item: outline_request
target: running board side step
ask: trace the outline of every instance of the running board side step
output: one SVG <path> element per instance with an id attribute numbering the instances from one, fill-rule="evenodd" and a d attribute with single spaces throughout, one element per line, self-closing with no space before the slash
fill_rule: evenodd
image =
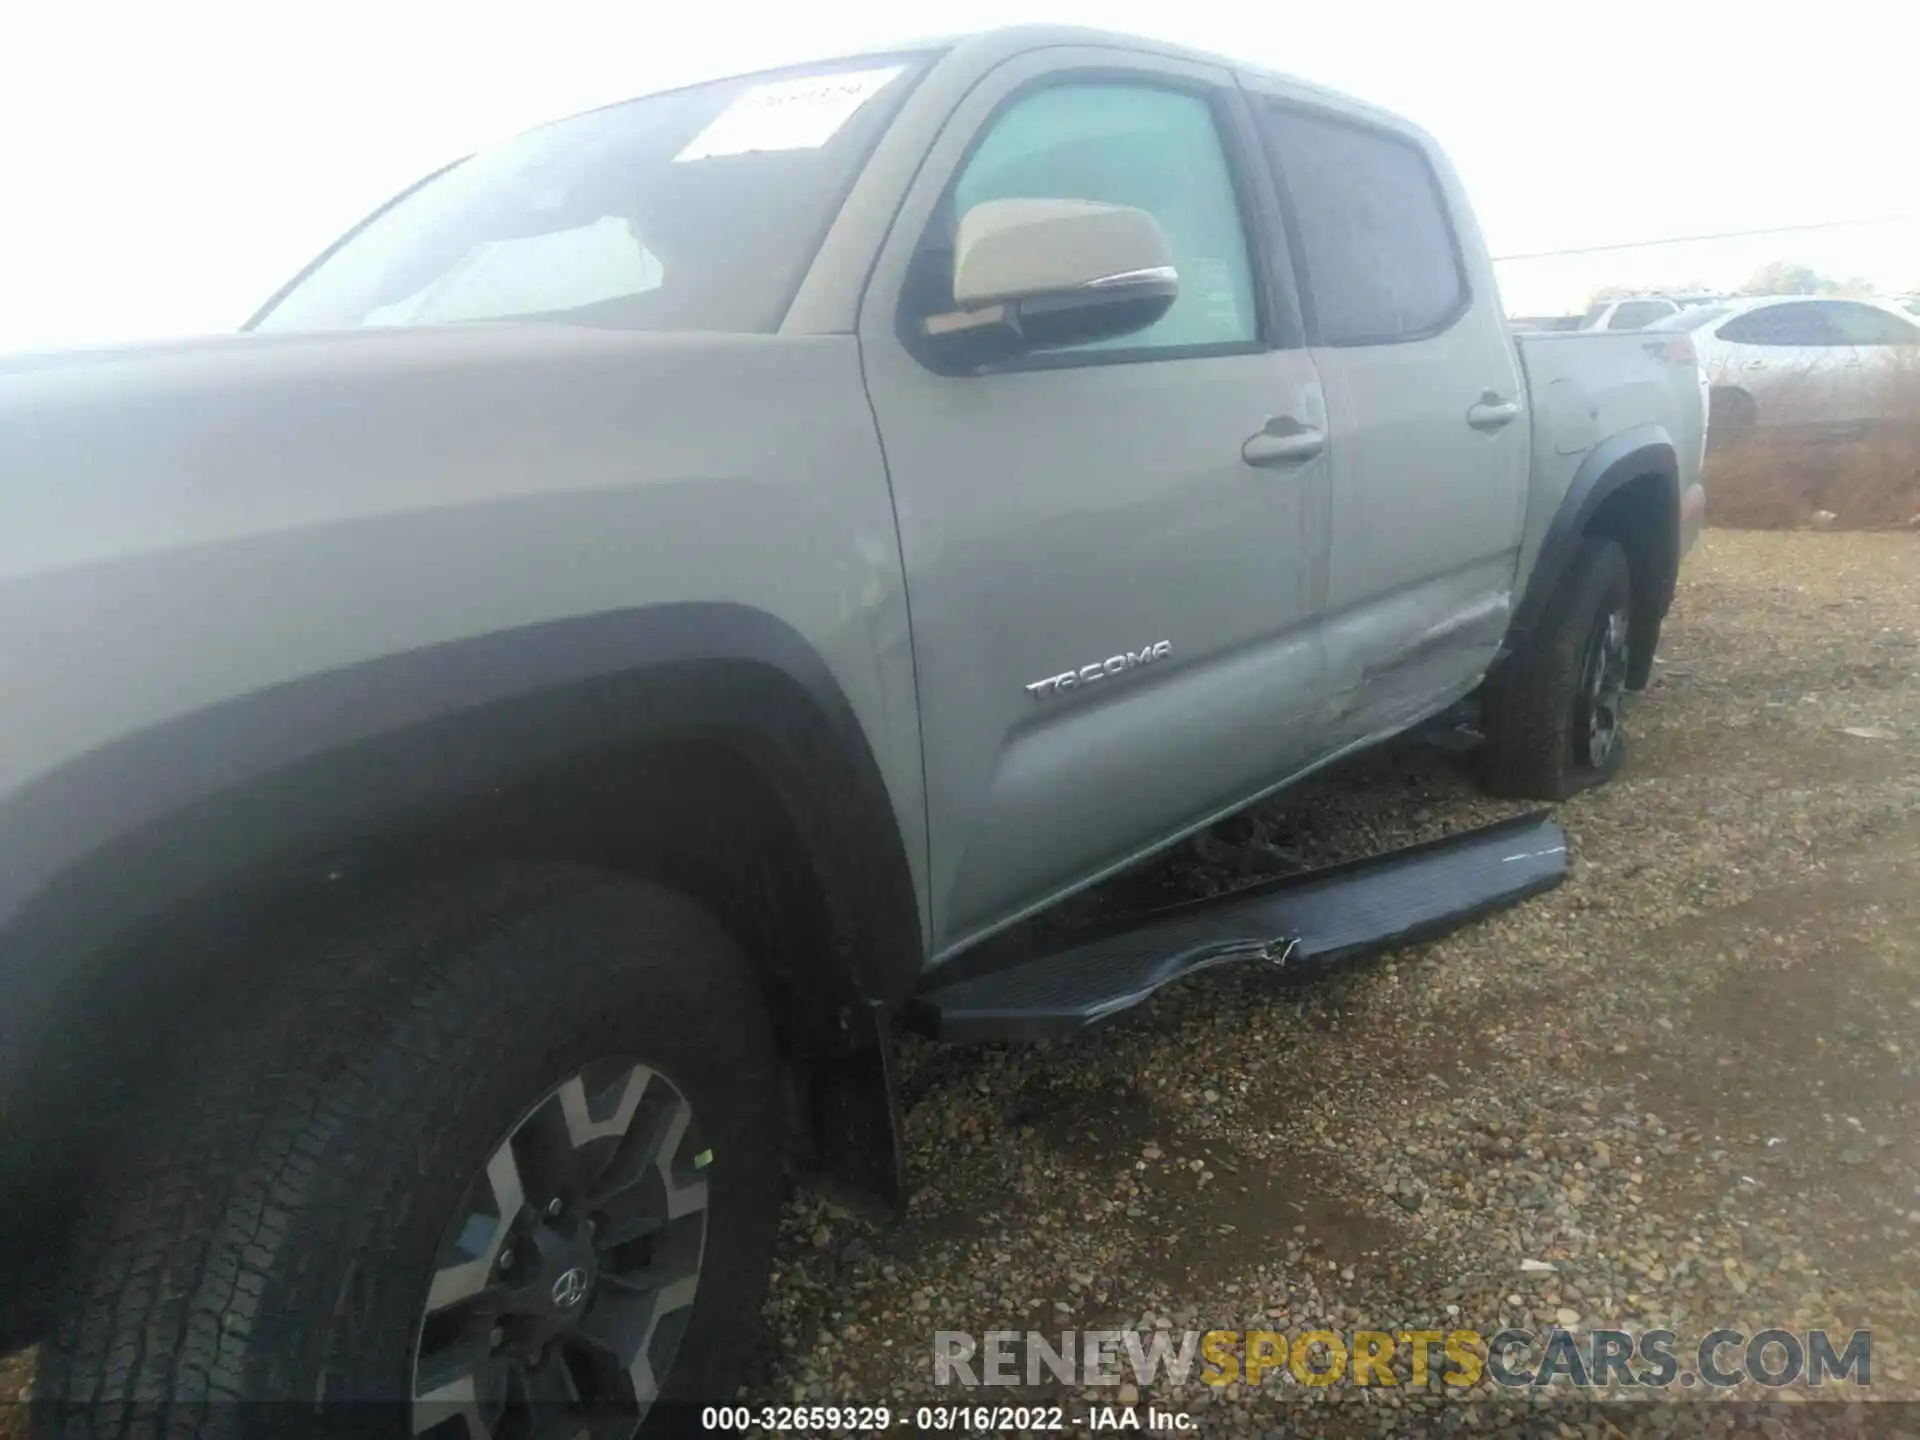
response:
<path id="1" fill-rule="evenodd" d="M 1031 1040 L 1064 1036 L 1142 1002 L 1168 983 L 1223 963 L 1258 959 L 1289 967 L 1350 957 L 1428 939 L 1557 886 L 1567 872 L 1567 845 L 1563 830 L 1542 811 L 1422 844 L 1154 911 L 1059 950 L 924 991 L 913 1003 L 912 1017 L 934 1038 L 955 1042 Z"/>

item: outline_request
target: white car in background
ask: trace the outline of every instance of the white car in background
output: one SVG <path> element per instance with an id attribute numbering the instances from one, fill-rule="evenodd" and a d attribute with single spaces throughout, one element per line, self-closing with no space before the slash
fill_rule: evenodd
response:
<path id="1" fill-rule="evenodd" d="M 1582 330 L 1636 331 L 1693 307 L 1717 303 L 1726 298 L 1717 293 L 1665 293 L 1627 296 L 1596 302 L 1582 315 L 1572 320 L 1567 328 Z"/>
<path id="2" fill-rule="evenodd" d="M 1920 320 L 1894 303 L 1875 300 L 1765 295 L 1689 309 L 1646 326 L 1647 334 L 1682 333 L 1688 336 L 1710 389 L 1709 435 L 1716 441 L 1735 439 L 1759 426 L 1836 430 L 1856 429 L 1888 417 L 1904 388 L 1896 384 L 1900 369 L 1910 369 L 1920 387 Z"/>

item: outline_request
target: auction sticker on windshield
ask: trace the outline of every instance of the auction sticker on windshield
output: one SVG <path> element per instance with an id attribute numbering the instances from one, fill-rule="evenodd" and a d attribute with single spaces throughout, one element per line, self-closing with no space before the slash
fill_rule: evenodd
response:
<path id="1" fill-rule="evenodd" d="M 901 73 L 901 66 L 817 75 L 756 85 L 743 92 L 675 157 L 676 163 L 757 152 L 815 149 L 825 144 L 870 99 Z"/>

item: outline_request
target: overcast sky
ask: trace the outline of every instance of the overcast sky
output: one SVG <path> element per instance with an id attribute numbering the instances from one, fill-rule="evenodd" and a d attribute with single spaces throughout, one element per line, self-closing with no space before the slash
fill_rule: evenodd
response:
<path id="1" fill-rule="evenodd" d="M 1898 6 L 1842 0 L 1788 8 L 1663 0 L 1502 0 L 1404 5 L 1352 0 L 1262 5 L 1219 0 L 977 0 L 962 8 L 926 0 L 822 0 L 782 9 L 555 0 L 505 7 L 482 0 L 331 0 L 323 6 L 272 0 L 108 4 L 22 0 L 0 27 L 0 217 L 0 350 L 89 343 L 231 328 L 331 238 L 393 192 L 442 162 L 543 119 L 682 82 L 914 37 L 1043 17 L 1153 35 L 1223 52 L 1352 92 L 1417 119 L 1452 151 L 1497 256 L 1770 226 L 1920 214 L 1920 168 L 1912 164 L 1914 59 L 1892 33 Z M 1770 258 L 1800 259 L 1830 273 L 1867 275 L 1889 291 L 1920 288 L 1920 227 L 1907 223 L 1502 266 L 1510 311 L 1576 308 L 1599 282 L 1736 284 Z"/>

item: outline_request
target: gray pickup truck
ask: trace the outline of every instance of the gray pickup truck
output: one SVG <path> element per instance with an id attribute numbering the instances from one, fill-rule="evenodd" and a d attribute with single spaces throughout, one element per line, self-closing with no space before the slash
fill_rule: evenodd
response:
<path id="1" fill-rule="evenodd" d="M 1566 848 L 1545 817 L 1040 944 L 1055 902 L 1332 762 L 1451 711 L 1477 724 L 1488 785 L 1550 800 L 1606 779 L 1621 762 L 1622 691 L 1642 686 L 1702 507 L 1703 391 L 1685 336 L 1512 336 L 1461 185 L 1431 140 L 1395 116 L 1270 73 L 1121 36 L 1032 28 L 697 86 L 565 119 L 434 174 L 348 233 L 231 337 L 0 364 L 0 968 L 8 1337 L 39 1344 L 36 1434 L 277 1434 L 302 1423 L 444 1437 L 671 1431 L 673 1404 L 724 1398 L 762 1293 L 782 1188 L 797 1174 L 853 1206 L 896 1204 L 902 1186 L 889 1037 L 906 1024 L 958 1041 L 1071 1031 L 1220 959 L 1322 959 L 1410 938 L 1557 880 Z"/>

